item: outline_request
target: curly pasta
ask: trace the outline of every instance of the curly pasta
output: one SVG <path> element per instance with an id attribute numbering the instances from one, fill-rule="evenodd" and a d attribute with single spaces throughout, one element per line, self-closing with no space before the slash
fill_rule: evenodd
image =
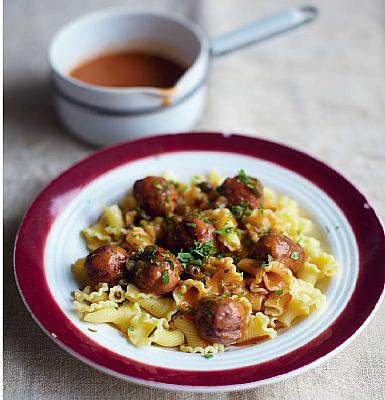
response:
<path id="1" fill-rule="evenodd" d="M 172 316 L 177 312 L 177 305 L 173 299 L 165 298 L 161 298 L 157 296 L 151 294 L 140 292 L 133 284 L 129 284 L 126 291 L 125 296 L 128 300 L 135 302 L 151 314 L 158 318 L 164 318 L 169 322 Z"/>
<path id="2" fill-rule="evenodd" d="M 268 327 L 270 321 L 268 317 L 264 314 L 259 312 L 251 316 L 247 328 L 244 332 L 242 336 L 236 343 L 242 345 L 255 343 L 260 340 L 266 338 L 274 338 L 278 333 L 272 328 Z"/>
<path id="3" fill-rule="evenodd" d="M 235 251 L 241 248 L 241 242 L 239 238 L 237 228 L 237 223 L 233 215 L 229 209 L 225 208 L 220 209 L 208 210 L 203 213 L 212 223 L 217 230 L 219 234 L 219 240 L 231 251 Z"/>
<path id="4" fill-rule="evenodd" d="M 107 292 L 109 290 L 108 285 L 107 283 L 101 283 L 96 286 L 95 291 L 92 291 L 92 290 L 91 286 L 86 286 L 82 291 L 80 290 L 75 290 L 74 294 L 74 298 L 78 301 L 82 301 L 85 300 L 92 303 L 98 303 L 98 302 L 107 300 L 109 298 Z"/>

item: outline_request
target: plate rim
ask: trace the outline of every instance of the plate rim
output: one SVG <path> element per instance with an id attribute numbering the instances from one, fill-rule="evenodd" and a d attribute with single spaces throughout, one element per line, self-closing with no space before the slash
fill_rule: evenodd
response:
<path id="1" fill-rule="evenodd" d="M 361 192 L 338 172 L 321 161 L 300 151 L 278 143 L 254 137 L 223 133 L 202 131 L 148 137 L 120 143 L 92 154 L 67 169 L 45 187 L 32 203 L 22 220 L 15 240 L 14 257 L 14 271 L 18 289 L 23 301 L 31 315 L 44 332 L 69 353 L 90 365 L 109 374 L 134 382 L 157 388 L 192 391 L 226 391 L 244 389 L 280 381 L 297 375 L 324 362 L 351 342 L 366 326 L 377 310 L 384 296 L 385 269 L 384 229 L 379 216 Z M 247 155 L 271 162 L 295 172 L 309 180 L 334 200 L 351 225 L 351 219 L 346 215 L 345 210 L 324 187 L 319 184 L 318 172 L 332 176 L 355 196 L 362 203 L 362 209 L 355 211 L 370 214 L 370 222 L 379 230 L 375 238 L 379 245 L 377 252 L 382 258 L 382 271 L 382 288 L 376 287 L 377 292 L 373 296 L 372 305 L 361 311 L 360 317 L 361 325 L 350 330 L 349 334 L 330 350 L 318 356 L 314 355 L 312 361 L 306 362 L 301 366 L 284 371 L 275 365 L 274 367 L 282 372 L 268 377 L 261 377 L 257 380 L 246 371 L 267 364 L 274 364 L 280 360 L 284 361 L 295 353 L 311 347 L 314 342 L 328 340 L 325 336 L 331 335 L 330 328 L 335 325 L 346 312 L 356 292 L 358 283 L 363 274 L 362 244 L 358 239 L 356 229 L 351 226 L 359 249 L 359 272 L 356 286 L 345 308 L 326 330 L 307 344 L 279 358 L 250 366 L 231 369 L 199 372 L 157 367 L 139 362 L 133 359 L 123 358 L 143 369 L 159 370 L 155 372 L 146 372 L 146 377 L 133 376 L 104 365 L 81 352 L 79 346 L 69 345 L 51 331 L 35 312 L 39 315 L 38 305 L 33 302 L 33 293 L 26 291 L 26 280 L 21 276 L 23 265 L 27 265 L 29 260 L 25 253 L 22 240 L 31 221 L 39 212 L 39 207 L 43 204 L 48 205 L 47 201 L 60 189 L 60 182 L 68 180 L 74 172 L 80 185 L 76 186 L 71 182 L 73 189 L 79 190 L 99 176 L 120 166 L 146 157 L 178 151 L 215 151 Z M 50 228 L 61 210 L 57 210 L 57 215 L 51 216 L 39 234 L 40 255 L 39 264 L 44 281 L 44 290 L 48 291 L 48 297 L 52 297 L 44 272 L 44 250 Z M 244 381 L 234 382 L 217 386 L 218 380 L 212 377 L 221 372 L 227 374 L 226 383 L 231 375 L 242 370 Z M 171 383 L 173 378 L 171 374 L 166 378 L 158 374 L 168 372 L 180 375 L 186 373 L 200 376 L 189 381 L 190 384 L 180 383 Z M 96 345 L 103 352 L 116 361 L 116 355 L 93 341 L 77 329 L 84 344 Z M 87 170 L 87 165 L 95 161 L 99 161 L 96 171 L 87 177 L 79 172 Z M 294 156 L 294 160 L 301 163 L 294 167 L 293 160 L 282 162 L 284 157 L 276 158 L 275 151 Z M 318 168 L 317 173 L 304 169 L 307 163 Z M 202 385 L 203 375 L 212 375 L 205 378 L 210 384 Z M 55 301 L 53 308 L 59 308 L 60 313 L 66 316 Z M 265 146 L 262 157 L 258 145 Z M 131 146 L 141 151 L 130 150 Z M 126 150 L 131 151 L 129 158 Z M 120 157 L 113 157 L 116 152 Z"/>

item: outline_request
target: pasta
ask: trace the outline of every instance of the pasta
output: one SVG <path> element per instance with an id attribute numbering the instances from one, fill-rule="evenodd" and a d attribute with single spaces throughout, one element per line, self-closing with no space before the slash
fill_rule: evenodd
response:
<path id="1" fill-rule="evenodd" d="M 83 230 L 82 234 L 86 241 L 89 250 L 94 250 L 102 245 L 120 242 L 120 237 L 128 232 L 124 227 L 123 215 L 121 209 L 116 204 L 109 207 L 105 207 L 99 221 L 90 227 Z"/>
<path id="2" fill-rule="evenodd" d="M 144 309 L 154 316 L 160 318 L 165 318 L 168 322 L 171 318 L 171 316 L 177 312 L 177 306 L 174 300 L 166 298 L 160 298 L 156 296 L 146 293 L 142 293 L 133 285 L 129 284 L 126 291 L 125 296 L 128 300 L 135 302 L 141 306 Z"/>
<path id="3" fill-rule="evenodd" d="M 217 209 L 205 211 L 204 214 L 212 223 L 217 230 L 221 233 L 219 240 L 231 251 L 235 251 L 239 249 L 241 245 L 240 240 L 237 229 L 237 223 L 233 215 L 229 209 L 225 208 L 220 208 L 222 209 Z"/>
<path id="4" fill-rule="evenodd" d="M 274 338 L 278 333 L 272 328 L 268 326 L 270 321 L 268 317 L 264 314 L 259 312 L 251 316 L 248 325 L 241 338 L 237 342 L 237 344 L 250 344 L 255 343 L 260 340 L 266 338 Z"/>
<path id="5" fill-rule="evenodd" d="M 82 291 L 78 290 L 77 289 L 74 293 L 74 298 L 79 301 L 81 301 L 85 300 L 91 303 L 98 303 L 102 301 L 104 301 L 108 299 L 107 290 L 108 292 L 108 285 L 105 283 L 101 283 L 103 284 L 99 284 L 95 287 L 95 291 L 92 291 L 91 286 L 86 286 Z"/>
<path id="6" fill-rule="evenodd" d="M 129 191 L 120 203 L 103 208 L 100 218 L 92 225 L 82 231 L 90 255 L 74 262 L 70 270 L 81 288 L 73 292 L 75 310 L 87 324 L 109 323 L 118 328 L 131 344 L 138 347 L 155 345 L 168 348 L 172 347 L 186 353 L 199 354 L 208 358 L 236 346 L 250 346 L 264 340 L 274 339 L 281 331 L 326 306 L 326 297 L 317 286 L 321 281 L 334 275 L 339 269 L 336 259 L 324 249 L 320 240 L 314 236 L 314 221 L 302 215 L 298 202 L 286 196 L 278 194 L 241 170 L 234 178 L 222 178 L 218 172 L 212 172 L 206 177 L 196 175 L 189 184 L 179 182 L 169 173 L 163 176 L 152 176 L 136 181 L 133 191 Z"/>

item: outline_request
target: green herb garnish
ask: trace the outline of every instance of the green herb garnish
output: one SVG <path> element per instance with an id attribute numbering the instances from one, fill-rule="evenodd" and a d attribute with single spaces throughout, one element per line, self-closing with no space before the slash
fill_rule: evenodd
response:
<path id="1" fill-rule="evenodd" d="M 238 173 L 237 178 L 238 176 L 239 181 L 240 181 L 245 184 L 247 185 L 250 181 L 250 179 L 248 175 L 247 175 L 243 169 L 241 169 Z"/>
<path id="2" fill-rule="evenodd" d="M 189 227 L 196 228 L 197 224 L 196 226 L 196 223 L 187 222 L 185 225 Z"/>
<path id="3" fill-rule="evenodd" d="M 133 332 L 134 331 L 134 327 L 133 326 L 129 326 L 128 329 L 128 331 Z"/>
<path id="4" fill-rule="evenodd" d="M 162 284 L 164 285 L 168 284 L 170 280 L 169 278 L 169 274 L 168 270 L 167 270 L 163 271 L 163 272 L 161 276 Z"/>
<path id="5" fill-rule="evenodd" d="M 248 205 L 244 203 L 241 203 L 241 204 L 234 206 L 231 209 L 232 214 L 237 218 L 241 218 L 245 216 L 250 216 L 252 211 Z"/>
<path id="6" fill-rule="evenodd" d="M 283 290 L 277 290 L 276 289 L 275 294 L 280 295 L 284 294 L 283 293 Z"/>
<path id="7" fill-rule="evenodd" d="M 215 231 L 217 234 L 222 235 L 227 234 L 232 232 L 234 228 L 232 227 L 228 227 L 226 228 L 220 229 Z"/>
<path id="8" fill-rule="evenodd" d="M 290 258 L 293 260 L 298 260 L 300 257 L 298 252 L 296 251 L 292 251 L 290 255 Z"/>
<path id="9" fill-rule="evenodd" d="M 159 190 L 162 190 L 163 188 L 160 182 L 159 181 L 155 181 L 154 183 L 153 181 L 153 186 Z"/>
<path id="10" fill-rule="evenodd" d="M 187 252 L 181 252 L 177 254 L 177 259 L 184 263 L 188 263 L 190 261 L 194 261 L 194 258 L 192 254 Z"/>
<path id="11" fill-rule="evenodd" d="M 216 254 L 216 249 L 213 245 L 212 241 L 210 241 L 203 243 L 197 242 L 199 241 L 194 241 L 194 244 L 191 249 L 191 253 L 199 256 L 203 258 L 207 258 Z"/>
<path id="12" fill-rule="evenodd" d="M 213 358 L 213 354 L 211 353 L 207 353 L 209 354 L 204 354 L 203 356 L 204 358 L 209 359 Z"/>

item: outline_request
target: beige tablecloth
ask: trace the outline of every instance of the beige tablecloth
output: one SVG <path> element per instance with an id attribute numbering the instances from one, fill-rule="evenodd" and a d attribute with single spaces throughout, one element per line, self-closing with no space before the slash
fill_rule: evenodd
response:
<path id="1" fill-rule="evenodd" d="M 137 9 L 173 9 L 198 19 L 210 34 L 217 34 L 289 5 L 295 5 L 296 1 L 242 0 L 207 0 L 202 2 L 177 0 L 81 0 L 54 1 L 50 0 L 5 0 L 5 7 L 5 218 L 5 254 L 4 273 L 5 323 L 4 374 L 5 399 L 85 399 L 128 398 L 141 400 L 150 399 L 328 399 L 385 399 L 385 308 L 383 304 L 366 330 L 351 344 L 331 360 L 309 372 L 287 381 L 249 391 L 221 394 L 200 395 L 160 391 L 121 381 L 97 371 L 74 358 L 55 345 L 35 324 L 24 307 L 17 291 L 12 272 L 12 250 L 15 233 L 21 217 L 35 196 L 53 177 L 76 161 L 91 153 L 93 149 L 68 135 L 58 123 L 53 113 L 47 76 L 46 51 L 50 38 L 62 24 L 83 13 L 110 5 L 124 5 Z M 381 215 L 385 217 L 385 79 L 385 3 L 381 0 L 320 0 L 321 16 L 318 22 L 304 29 L 228 56 L 216 63 L 210 75 L 210 90 L 207 110 L 198 128 L 246 133 L 282 142 L 310 153 L 342 172 L 367 195 Z"/>

